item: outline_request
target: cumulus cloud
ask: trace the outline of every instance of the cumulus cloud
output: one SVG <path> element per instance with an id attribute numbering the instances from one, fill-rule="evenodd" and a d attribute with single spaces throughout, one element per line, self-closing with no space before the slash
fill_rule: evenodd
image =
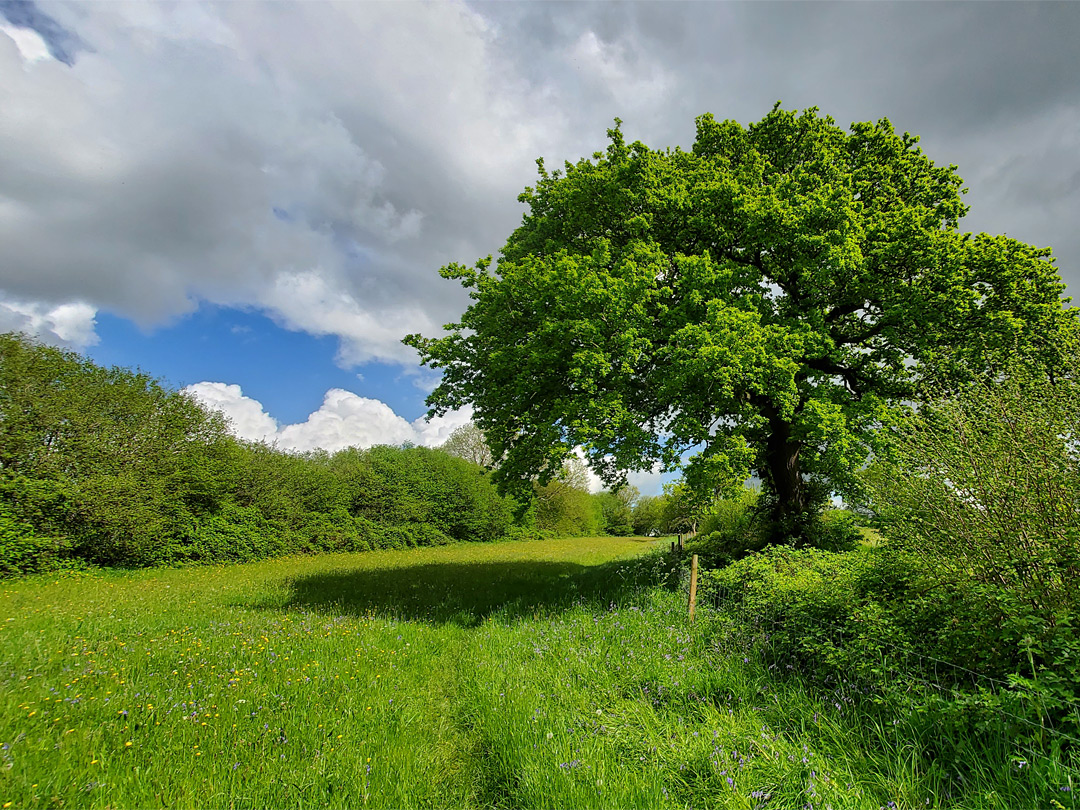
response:
<path id="1" fill-rule="evenodd" d="M 419 213 L 398 209 L 382 196 L 383 171 L 328 109 L 312 109 L 267 78 L 251 62 L 218 41 L 226 38 L 183 24 L 154 40 L 160 29 L 136 10 L 129 26 L 99 24 L 90 34 L 97 51 L 80 55 L 72 68 L 50 59 L 16 70 L 23 55 L 0 40 L 0 104 L 6 124 L 0 131 L 0 240 L 5 246 L 4 290 L 31 301 L 69 295 L 150 325 L 187 313 L 202 299 L 228 304 L 253 304 L 283 276 L 301 271 L 322 273 L 327 284 L 348 285 L 339 238 L 391 243 L 418 233 Z"/>
<path id="2" fill-rule="evenodd" d="M 83 302 L 72 302 L 55 305 L 38 302 L 16 301 L 0 297 L 0 332 L 21 332 L 38 338 L 47 343 L 72 348 L 81 349 L 95 344 L 99 341 L 95 331 L 95 308 Z"/>
<path id="3" fill-rule="evenodd" d="M 627 484 L 636 487 L 642 495 L 652 495 L 659 494 L 665 481 L 670 480 L 676 476 L 662 471 L 662 466 L 658 463 L 649 470 L 643 471 L 631 471 L 627 473 Z M 586 465 L 586 477 L 587 487 L 590 492 L 595 493 L 605 490 L 607 486 L 601 477 Z M 574 452 L 580 460 L 587 465 L 587 458 L 583 448 L 577 447 Z"/>
<path id="4" fill-rule="evenodd" d="M 244 395 L 240 386 L 217 382 L 200 382 L 184 389 L 209 408 L 222 412 L 230 421 L 234 434 L 243 439 L 273 443 L 282 449 L 296 451 L 323 450 L 333 452 L 349 447 L 368 447 L 379 444 L 398 445 L 407 442 L 423 446 L 437 446 L 443 443 L 455 429 L 471 421 L 471 411 L 463 410 L 429 420 L 422 418 L 410 422 L 398 415 L 382 401 L 364 397 L 342 389 L 328 390 L 321 407 L 301 423 L 281 425 L 267 413 L 260 402 Z"/>
<path id="5" fill-rule="evenodd" d="M 658 463 L 652 470 L 628 473 L 628 483 L 636 488 L 644 495 L 655 495 L 660 493 L 665 482 L 677 477 L 673 474 L 665 474 Z"/>
<path id="6" fill-rule="evenodd" d="M 675 80 L 661 64 L 646 56 L 647 52 L 636 40 L 620 40 L 605 42 L 592 30 L 586 30 L 568 48 L 567 57 L 577 70 L 583 80 L 593 83 L 599 91 L 608 95 L 621 107 L 628 110 L 658 103 L 676 84 Z"/>
<path id="7" fill-rule="evenodd" d="M 308 271 L 280 275 L 259 295 L 258 300 L 286 328 L 319 336 L 336 334 L 341 340 L 338 356 L 339 363 L 346 367 L 362 364 L 368 361 L 389 359 L 404 362 L 413 356 L 412 351 L 401 343 L 401 337 L 411 332 L 433 333 L 437 328 L 428 315 L 418 306 L 401 305 L 381 308 L 377 313 L 368 309 L 360 299 L 319 273 Z"/>
<path id="8" fill-rule="evenodd" d="M 279 430 L 278 422 L 266 412 L 260 402 L 244 395 L 240 385 L 206 381 L 187 386 L 183 392 L 193 395 L 207 408 L 221 412 L 228 418 L 234 435 L 245 440 L 272 443 L 277 439 Z"/>

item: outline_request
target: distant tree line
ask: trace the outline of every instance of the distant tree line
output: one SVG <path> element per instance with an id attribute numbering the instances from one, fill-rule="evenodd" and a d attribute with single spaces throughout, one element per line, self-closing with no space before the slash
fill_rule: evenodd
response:
<path id="1" fill-rule="evenodd" d="M 490 480 L 491 452 L 472 426 L 452 436 L 444 450 L 409 446 L 294 453 L 233 437 L 225 417 L 145 374 L 122 368 L 104 368 L 79 355 L 11 333 L 0 335 L 0 573 L 10 575 L 87 564 L 129 566 L 248 560 L 292 553 L 349 551 L 553 535 L 630 534 L 636 492 L 589 494 L 583 465 L 570 464 L 546 486 L 535 485 L 531 498 L 500 496 Z"/>

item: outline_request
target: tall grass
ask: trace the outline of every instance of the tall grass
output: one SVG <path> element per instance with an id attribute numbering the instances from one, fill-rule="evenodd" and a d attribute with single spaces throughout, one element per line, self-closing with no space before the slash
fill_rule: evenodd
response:
<path id="1" fill-rule="evenodd" d="M 674 577 L 667 557 L 648 553 L 655 541 L 595 538 L 285 559 L 230 567 L 85 574 L 0 584 L 0 805 L 14 807 L 601 807 L 847 808 L 916 807 L 1074 807 L 1066 758 L 1019 764 L 1008 740 L 969 739 L 964 769 L 929 758 L 903 717 L 871 712 L 848 694 L 811 691 L 797 677 L 779 677 L 751 655 L 720 644 L 706 609 L 696 625 L 686 623 L 684 595 L 664 585 Z"/>

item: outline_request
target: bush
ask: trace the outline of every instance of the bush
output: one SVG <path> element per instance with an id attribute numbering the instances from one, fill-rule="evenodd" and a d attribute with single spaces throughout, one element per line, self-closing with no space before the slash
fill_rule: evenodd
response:
<path id="1" fill-rule="evenodd" d="M 771 535 L 759 493 L 756 489 L 746 488 L 735 496 L 717 501 L 702 521 L 700 534 L 691 547 L 702 557 L 704 565 L 713 567 L 726 565 L 765 548 Z M 792 538 L 792 546 L 815 548 L 828 551 L 847 551 L 856 548 L 861 536 L 855 517 L 845 510 L 827 508 L 814 517 L 814 521 L 804 528 L 797 542 Z"/>
<path id="2" fill-rule="evenodd" d="M 1051 382 L 1022 370 L 1016 370 L 1006 379 L 942 393 L 932 405 L 896 420 L 889 431 L 887 449 L 864 475 L 866 505 L 894 545 L 922 558 L 944 578 L 971 580 L 1018 595 L 1047 615 L 1066 616 L 1080 606 L 1080 417 L 1080 383 L 1067 377 Z"/>
<path id="3" fill-rule="evenodd" d="M 862 538 L 857 518 L 851 512 L 842 509 L 826 508 L 808 530 L 809 545 L 820 550 L 838 552 L 855 550 Z"/>
<path id="4" fill-rule="evenodd" d="M 50 570 L 58 566 L 63 558 L 65 549 L 61 539 L 38 536 L 33 526 L 14 515 L 8 506 L 0 501 L 0 575 L 25 574 Z"/>
<path id="5" fill-rule="evenodd" d="M 257 509 L 230 504 L 219 512 L 203 516 L 193 527 L 188 535 L 172 544 L 167 553 L 167 560 L 172 563 L 187 562 L 218 562 L 241 561 L 273 556 L 283 553 L 285 545 L 279 533 L 275 532 L 263 515 Z"/>
<path id="6" fill-rule="evenodd" d="M 638 499 L 640 494 L 636 487 L 625 485 L 616 492 L 606 491 L 595 493 L 592 497 L 596 508 L 599 513 L 602 533 L 611 536 L 630 536 L 634 534 L 633 519 L 633 505 Z"/>
<path id="7" fill-rule="evenodd" d="M 525 521 L 531 521 L 538 531 L 554 536 L 566 537 L 595 535 L 601 533 L 603 517 L 597 501 L 589 492 L 582 467 L 580 477 L 574 468 L 569 475 L 553 478 L 547 485 L 534 484 L 534 506 L 530 515 L 526 514 Z"/>
<path id="8" fill-rule="evenodd" d="M 1033 687 L 1053 689 L 1047 700 L 1080 699 L 1080 672 L 1074 626 L 1080 603 L 1080 384 L 1074 371 L 1051 379 L 1017 367 L 1000 379 L 942 391 L 934 403 L 891 424 L 885 451 L 864 475 L 865 504 L 894 548 L 916 560 L 925 577 L 925 591 L 945 607 L 945 624 L 930 635 L 937 649 L 979 671 L 1015 676 L 1025 672 Z"/>
<path id="9" fill-rule="evenodd" d="M 350 512 L 381 524 L 393 526 L 428 524 L 444 536 L 457 541 L 490 541 L 504 535 L 511 525 L 513 509 L 509 500 L 499 495 L 484 469 L 468 461 L 433 449 L 415 447 L 401 448 L 378 446 L 365 451 L 347 450 L 333 456 L 328 462 L 345 486 Z"/>
<path id="10" fill-rule="evenodd" d="M 988 712 L 999 720 L 1012 713 L 1018 720 L 1008 733 L 1028 737 L 1045 723 L 1075 737 L 1080 729 L 1076 683 L 1080 682 L 1080 643 L 1070 620 L 1049 632 L 1028 606 L 998 603 L 1001 594 L 939 581 L 922 560 L 887 546 L 841 553 L 777 546 L 751 555 L 722 569 L 701 572 L 699 603 L 717 608 L 721 636 L 736 650 L 756 649 L 775 672 L 797 672 L 823 685 L 845 683 L 860 691 L 895 697 L 904 706 L 917 700 L 937 713 Z M 1002 609 L 1016 611 L 1012 619 L 1002 623 Z"/>

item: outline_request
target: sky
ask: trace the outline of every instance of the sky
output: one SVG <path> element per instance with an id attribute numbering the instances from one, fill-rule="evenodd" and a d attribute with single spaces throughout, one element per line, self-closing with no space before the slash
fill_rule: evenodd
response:
<path id="1" fill-rule="evenodd" d="M 400 340 L 409 332 L 435 336 L 468 305 L 463 289 L 437 275 L 440 266 L 496 254 L 524 213 L 516 196 L 534 180 L 538 156 L 554 167 L 602 149 L 614 117 L 622 118 L 625 136 L 657 148 L 692 145 L 695 117 L 705 112 L 746 124 L 761 119 L 778 100 L 792 110 L 815 106 L 842 125 L 887 117 L 898 130 L 920 135 L 922 148 L 939 164 L 955 164 L 969 189 L 963 230 L 1002 233 L 1052 250 L 1073 294 L 1080 291 L 1080 3 L 765 2 L 749 3 L 447 3 L 295 2 L 64 3 L 0 0 L 0 330 L 18 329 L 105 363 L 140 368 L 226 412 L 239 435 L 299 450 L 404 442 L 437 445 L 470 416 L 464 411 L 426 422 L 424 398 L 438 380 Z M 630 478 L 645 493 L 655 492 L 665 477 L 648 471 Z"/>

